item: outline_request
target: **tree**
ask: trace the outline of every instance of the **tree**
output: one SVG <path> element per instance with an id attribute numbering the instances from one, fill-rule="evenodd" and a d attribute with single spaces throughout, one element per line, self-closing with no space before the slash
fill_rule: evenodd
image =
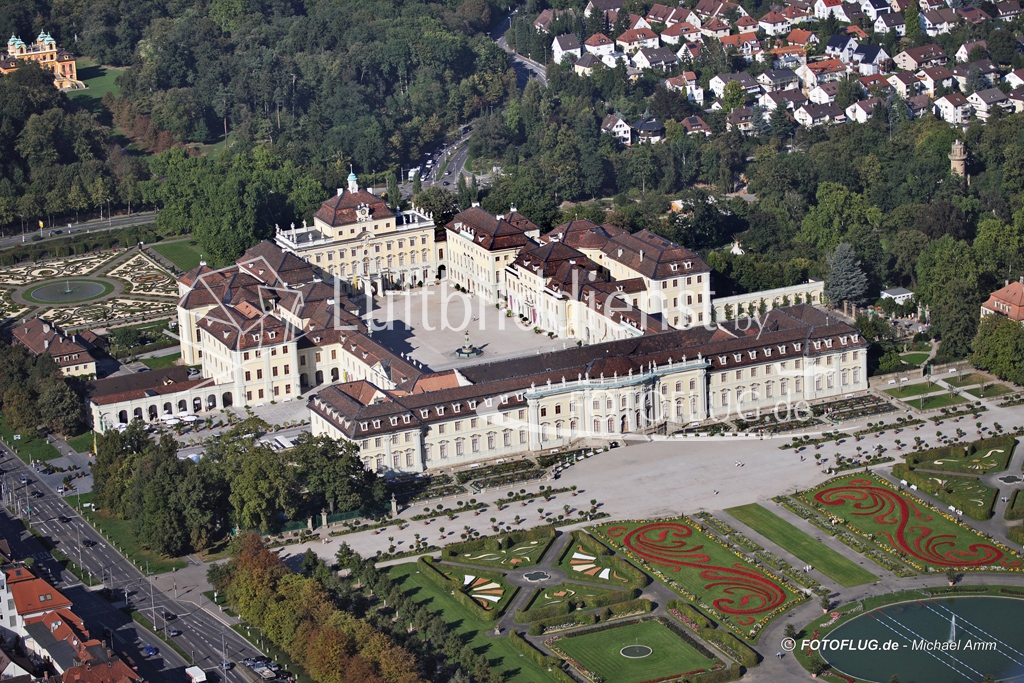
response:
<path id="1" fill-rule="evenodd" d="M 851 234 L 860 230 L 875 228 L 881 223 L 882 215 L 878 208 L 869 204 L 862 195 L 850 192 L 845 186 L 834 182 L 821 182 L 816 193 L 817 205 L 811 209 L 803 219 L 798 237 L 801 241 L 808 242 L 824 252 L 832 252 L 839 243 L 849 238 Z"/>
<path id="2" fill-rule="evenodd" d="M 727 83 L 723 89 L 722 104 L 723 111 L 730 112 L 744 105 L 747 94 L 745 89 L 739 81 L 733 80 Z"/>
<path id="3" fill-rule="evenodd" d="M 788 114 L 786 107 L 779 105 L 772 112 L 769 119 L 770 131 L 772 137 L 781 141 L 787 140 L 790 136 L 793 130 L 793 123 Z"/>
<path id="4" fill-rule="evenodd" d="M 843 301 L 849 301 L 854 304 L 863 301 L 867 286 L 867 280 L 854 250 L 848 243 L 841 243 L 827 260 L 828 270 L 825 286 L 825 296 L 830 303 L 837 305 Z"/>
<path id="5" fill-rule="evenodd" d="M 978 326 L 978 330 L 972 344 L 973 352 L 969 358 L 976 367 L 990 372 L 1001 379 L 1024 385 L 1024 326 L 1017 322 L 1003 315 L 993 314 L 984 316 Z"/>
<path id="6" fill-rule="evenodd" d="M 350 442 L 333 440 L 325 436 L 314 437 L 304 432 L 299 438 L 291 455 L 299 467 L 299 478 L 315 501 L 314 505 L 318 507 L 326 505 L 331 513 L 348 511 L 363 508 L 367 513 L 382 508 L 385 502 L 386 489 L 382 478 L 365 467 L 359 456 L 358 446 Z"/>
<path id="7" fill-rule="evenodd" d="M 415 196 L 413 200 L 417 207 L 432 214 L 435 227 L 442 228 L 452 219 L 459 209 L 456 196 L 450 192 L 440 187 L 430 186 Z"/>
<path id="8" fill-rule="evenodd" d="M 399 208 L 401 201 L 401 194 L 397 177 L 393 171 L 389 171 L 386 176 L 387 180 L 388 205 L 393 209 Z"/>
<path id="9" fill-rule="evenodd" d="M 845 111 L 845 109 L 859 100 L 862 92 L 862 86 L 859 80 L 851 75 L 839 81 L 834 101 L 835 105 L 840 109 Z"/>
<path id="10" fill-rule="evenodd" d="M 44 424 L 52 431 L 61 435 L 70 435 L 75 433 L 82 422 L 82 401 L 62 378 L 54 378 L 41 387 L 38 404 L 40 409 L 40 416 Z"/>
<path id="11" fill-rule="evenodd" d="M 412 192 L 414 197 L 418 195 L 422 192 L 422 184 L 419 170 L 413 175 L 412 188 Z"/>
<path id="12" fill-rule="evenodd" d="M 32 393 L 27 387 L 18 385 L 8 387 L 4 393 L 4 414 L 8 427 L 15 432 L 34 434 L 42 420 L 35 398 Z"/>
<path id="13" fill-rule="evenodd" d="M 294 468 L 289 465 L 289 457 L 276 453 L 264 445 L 255 445 L 237 462 L 229 463 L 234 473 L 230 480 L 230 492 L 229 497 L 236 524 L 245 529 L 258 529 L 265 533 L 278 527 L 284 516 L 290 516 L 296 511 L 297 489 Z"/>
<path id="14" fill-rule="evenodd" d="M 920 35 L 921 31 L 919 13 L 919 6 L 917 0 L 911 0 L 904 12 L 904 20 L 906 28 L 906 36 L 916 40 Z"/>

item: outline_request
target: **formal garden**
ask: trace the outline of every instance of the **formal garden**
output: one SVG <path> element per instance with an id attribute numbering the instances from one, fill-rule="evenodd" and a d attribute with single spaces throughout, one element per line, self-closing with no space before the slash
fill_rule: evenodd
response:
<path id="1" fill-rule="evenodd" d="M 833 523 L 882 547 L 894 555 L 898 560 L 920 571 L 936 571 L 952 568 L 962 571 L 991 569 L 1020 571 L 1024 565 L 1018 552 L 999 542 L 985 536 L 944 511 L 898 489 L 877 475 L 855 474 L 836 478 L 797 496 L 801 502 L 826 514 Z"/>

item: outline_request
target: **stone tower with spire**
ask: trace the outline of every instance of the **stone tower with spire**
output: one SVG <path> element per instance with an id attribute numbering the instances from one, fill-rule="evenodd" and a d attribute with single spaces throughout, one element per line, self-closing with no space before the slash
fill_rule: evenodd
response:
<path id="1" fill-rule="evenodd" d="M 952 144 L 952 148 L 950 154 L 948 155 L 951 162 L 951 169 L 953 173 L 962 177 L 966 176 L 966 166 L 967 154 L 964 143 L 959 140 L 955 140 Z"/>

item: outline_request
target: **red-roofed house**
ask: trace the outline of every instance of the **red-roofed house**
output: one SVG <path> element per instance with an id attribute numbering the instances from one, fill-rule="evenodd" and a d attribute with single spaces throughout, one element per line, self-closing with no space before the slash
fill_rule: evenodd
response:
<path id="1" fill-rule="evenodd" d="M 972 112 L 972 108 L 966 97 L 960 93 L 950 93 L 934 101 L 934 111 L 936 116 L 951 124 L 958 125 L 967 123 Z"/>
<path id="2" fill-rule="evenodd" d="M 588 52 L 600 57 L 600 56 L 609 55 L 615 52 L 615 44 L 612 40 L 602 33 L 596 33 L 588 37 L 584 42 L 584 49 Z"/>
<path id="3" fill-rule="evenodd" d="M 722 46 L 727 49 L 732 48 L 738 54 L 744 57 L 747 62 L 751 61 L 762 52 L 761 45 L 756 33 L 751 32 L 727 36 L 721 39 Z"/>
<path id="4" fill-rule="evenodd" d="M 51 356 L 64 376 L 81 376 L 96 375 L 97 349 L 79 334 L 68 335 L 55 325 L 39 318 L 35 318 L 25 323 L 13 326 L 11 330 L 13 341 L 23 346 L 36 356 L 47 354 Z"/>
<path id="5" fill-rule="evenodd" d="M 697 41 L 701 39 L 701 32 L 699 28 L 687 22 L 680 22 L 667 27 L 660 35 L 662 42 L 666 44 L 677 45 L 681 43 Z"/>
<path id="6" fill-rule="evenodd" d="M 817 19 L 822 20 L 827 18 L 833 14 L 838 15 L 842 14 L 842 0 L 816 0 L 814 4 L 814 15 Z"/>
<path id="7" fill-rule="evenodd" d="M 729 24 L 717 17 L 713 17 L 704 23 L 701 28 L 702 34 L 709 37 L 721 39 L 729 35 L 731 31 Z"/>
<path id="8" fill-rule="evenodd" d="M 784 35 L 790 32 L 791 28 L 791 21 L 779 12 L 771 11 L 761 17 L 758 23 L 760 27 L 767 35 L 772 36 Z"/>
<path id="9" fill-rule="evenodd" d="M 628 54 L 635 53 L 641 48 L 654 48 L 659 46 L 659 42 L 658 35 L 648 28 L 641 28 L 627 30 L 616 39 L 616 44 L 624 52 Z"/>
<path id="10" fill-rule="evenodd" d="M 988 299 L 981 305 L 981 313 L 982 317 L 989 315 L 1004 315 L 1013 320 L 1024 323 L 1024 276 L 1020 280 L 1010 283 L 992 293 Z"/>
<path id="11" fill-rule="evenodd" d="M 812 31 L 800 29 L 792 29 L 785 39 L 789 45 L 803 47 L 807 45 L 818 43 L 819 39 Z"/>
<path id="12" fill-rule="evenodd" d="M 703 105 L 704 99 L 704 89 L 700 87 L 695 72 L 688 71 L 674 77 L 667 79 L 665 83 L 667 88 L 674 91 L 686 93 L 688 99 L 699 105 Z"/>

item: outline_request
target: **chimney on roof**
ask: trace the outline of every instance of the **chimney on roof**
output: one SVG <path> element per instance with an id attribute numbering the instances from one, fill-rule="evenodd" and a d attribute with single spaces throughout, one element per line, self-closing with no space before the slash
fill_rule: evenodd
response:
<path id="1" fill-rule="evenodd" d="M 640 250 L 639 252 L 640 262 L 643 262 L 644 257 L 644 253 L 643 250 Z"/>
<path id="2" fill-rule="evenodd" d="M 339 188 L 341 187 L 337 188 L 337 196 L 340 197 L 344 194 L 344 188 Z"/>
<path id="3" fill-rule="evenodd" d="M 44 323 L 43 328 L 44 335 L 45 334 L 49 334 L 50 332 L 50 328 L 49 324 Z"/>
<path id="4" fill-rule="evenodd" d="M 50 343 L 50 339 L 45 339 L 44 342 L 44 349 L 46 349 L 48 350 Z"/>

